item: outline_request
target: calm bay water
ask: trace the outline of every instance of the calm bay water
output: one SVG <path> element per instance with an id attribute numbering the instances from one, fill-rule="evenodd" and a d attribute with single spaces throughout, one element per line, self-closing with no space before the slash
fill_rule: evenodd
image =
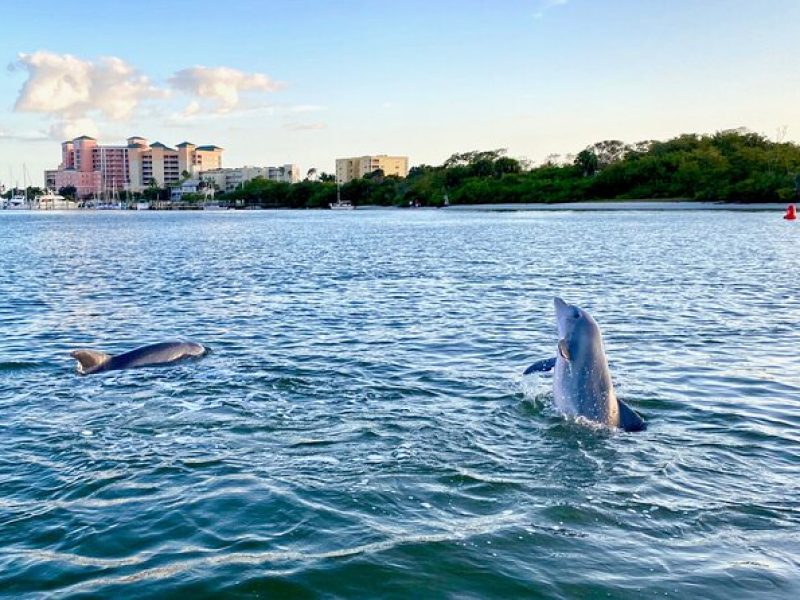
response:
<path id="1" fill-rule="evenodd" d="M 790 598 L 800 595 L 800 227 L 773 213 L 704 212 L 485 213 L 430 211 L 281 212 L 0 214 L 0 595 L 139 597 L 234 595 L 260 597 Z M 651 428 L 642 435 L 595 431 L 564 420 L 551 409 L 550 378 L 521 378 L 524 367 L 555 352 L 554 294 L 589 310 L 602 328 L 619 396 L 645 415 Z M 175 367 L 79 377 L 67 352 L 79 346 L 115 352 L 178 336 L 211 345 L 211 356 Z"/>

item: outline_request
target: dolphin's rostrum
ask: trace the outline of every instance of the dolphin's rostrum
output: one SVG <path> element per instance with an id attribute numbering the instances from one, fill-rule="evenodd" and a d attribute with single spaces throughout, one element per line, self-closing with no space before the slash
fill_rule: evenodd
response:
<path id="1" fill-rule="evenodd" d="M 570 305 L 557 297 L 554 301 L 559 340 L 556 357 L 537 362 L 526 369 L 525 374 L 554 369 L 554 402 L 557 409 L 568 415 L 579 416 L 612 427 L 617 427 L 629 431 L 641 431 L 646 429 L 646 423 L 636 412 L 616 397 L 603 345 L 601 332 L 596 322 L 587 312 L 576 306 Z"/>
<path id="2" fill-rule="evenodd" d="M 72 351 L 70 355 L 78 361 L 77 370 L 79 374 L 86 375 L 113 370 L 152 366 L 160 366 L 172 364 L 183 359 L 202 356 L 209 352 L 207 348 L 198 343 L 177 341 L 173 342 L 163 342 L 141 347 L 125 353 L 114 356 L 93 350 L 83 349 Z"/>

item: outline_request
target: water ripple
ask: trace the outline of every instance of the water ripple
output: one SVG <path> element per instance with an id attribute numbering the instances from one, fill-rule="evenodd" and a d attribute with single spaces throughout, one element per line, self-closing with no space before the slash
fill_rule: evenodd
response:
<path id="1" fill-rule="evenodd" d="M 0 591 L 10 596 L 144 596 L 405 597 L 420 590 L 433 597 L 705 597 L 794 597 L 800 593 L 797 543 L 800 532 L 800 338 L 796 273 L 769 266 L 793 264 L 798 233 L 769 213 L 450 213 L 446 211 L 379 211 L 348 214 L 266 211 L 256 213 L 0 215 L 0 324 Z M 551 377 L 520 377 L 525 365 L 554 353 L 553 295 L 557 293 L 588 309 L 602 325 L 618 394 L 648 417 L 649 431 L 627 435 L 561 417 L 552 407 Z M 172 367 L 78 377 L 68 351 L 80 345 L 116 352 L 176 336 L 200 340 L 215 350 L 199 362 Z"/>

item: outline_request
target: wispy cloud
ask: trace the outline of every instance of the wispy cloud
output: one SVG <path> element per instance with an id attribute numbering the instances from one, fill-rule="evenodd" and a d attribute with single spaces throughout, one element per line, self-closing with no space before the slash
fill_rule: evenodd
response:
<path id="1" fill-rule="evenodd" d="M 284 84 L 275 81 L 263 73 L 248 73 L 228 67 L 214 67 L 196 66 L 176 72 L 168 81 L 171 87 L 194 98 L 186 108 L 187 114 L 194 114 L 204 109 L 209 110 L 222 114 L 230 112 L 240 106 L 242 94 L 248 92 L 274 92 L 283 88 Z"/>
<path id="2" fill-rule="evenodd" d="M 559 6 L 566 5 L 570 0 L 539 0 L 537 9 L 533 16 L 537 19 L 542 19 L 548 11 Z"/>
<path id="3" fill-rule="evenodd" d="M 32 142 L 51 141 L 51 138 L 44 132 L 39 131 L 17 132 L 13 132 L 4 130 L 0 130 L 0 141 Z"/>

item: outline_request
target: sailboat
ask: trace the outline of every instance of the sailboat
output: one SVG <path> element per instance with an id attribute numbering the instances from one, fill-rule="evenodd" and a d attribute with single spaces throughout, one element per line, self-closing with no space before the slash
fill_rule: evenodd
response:
<path id="1" fill-rule="evenodd" d="M 337 181 L 337 198 L 336 202 L 329 205 L 330 209 L 335 210 L 354 210 L 355 206 L 348 200 L 341 200 L 341 186 Z"/>
<path id="2" fill-rule="evenodd" d="M 102 203 L 95 206 L 95 210 L 121 210 L 122 208 L 120 201 L 118 192 L 116 190 L 116 185 L 112 185 L 111 197 L 109 200 L 107 189 L 105 194 L 103 194 L 105 198 Z"/>
<path id="3" fill-rule="evenodd" d="M 4 208 L 8 210 L 30 210 L 30 204 L 27 197 L 27 171 L 25 165 L 23 165 L 23 189 L 21 194 L 18 187 L 15 188 L 10 198 L 5 204 Z"/>

